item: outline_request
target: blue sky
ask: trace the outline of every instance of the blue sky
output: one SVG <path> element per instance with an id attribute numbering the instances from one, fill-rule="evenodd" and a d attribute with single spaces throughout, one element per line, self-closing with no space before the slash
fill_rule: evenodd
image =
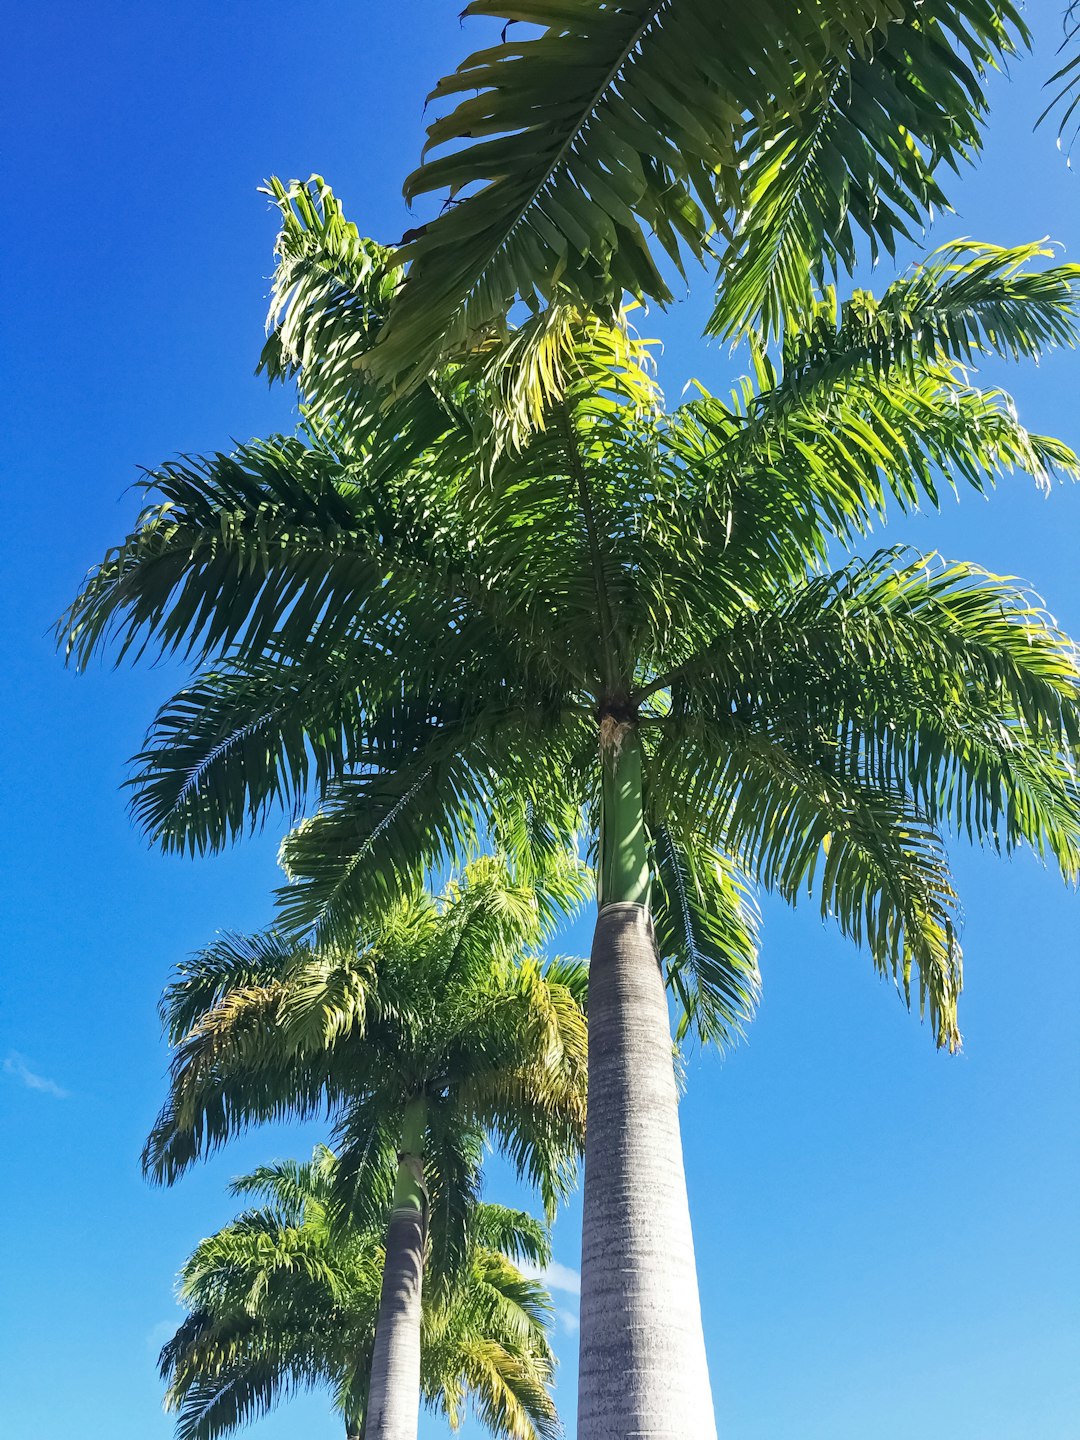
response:
<path id="1" fill-rule="evenodd" d="M 169 966 L 222 927 L 253 928 L 267 919 L 276 833 L 200 864 L 155 856 L 129 826 L 119 786 L 154 705 L 179 683 L 176 666 L 68 674 L 53 653 L 49 630 L 88 565 L 127 529 L 137 502 L 127 490 L 139 464 L 292 425 L 291 398 L 255 380 L 275 225 L 255 187 L 266 174 L 328 176 L 362 229 L 390 241 L 409 223 L 398 189 L 420 150 L 423 92 L 474 43 L 447 2 L 326 0 L 167 4 L 39 0 L 8 15 L 6 290 L 0 314 L 6 363 L 4 686 L 2 876 L 8 917 L 0 1044 L 4 1219 L 2 1409 L 13 1438 L 76 1427 L 87 1440 L 165 1440 L 154 1352 L 177 1318 L 172 1276 L 194 1241 L 231 1215 L 226 1179 L 265 1157 L 305 1153 L 317 1132 L 264 1132 L 246 1138 L 167 1193 L 140 1180 L 137 1153 L 160 1098 L 166 1061 L 154 1008 Z M 714 1390 L 726 1440 L 1072 1440 L 1080 1413 L 1080 1135 L 1080 952 L 1077 899 L 1030 859 L 1002 862 L 953 846 L 966 912 L 965 1053 L 947 1058 L 866 962 L 813 915 L 766 906 L 764 1003 L 747 1043 L 729 1057 L 691 1056 L 683 1122 Z M 1080 259 L 1079 188 L 1046 130 L 1032 135 L 1041 78 L 1051 69 L 1059 5 L 1044 1 L 1039 50 L 995 90 L 986 160 L 952 190 L 959 214 L 939 223 L 934 241 L 967 234 L 1008 244 L 1051 234 Z M 1056 487 L 1048 499 L 1017 480 L 994 496 L 893 525 L 887 535 L 1030 579 L 1065 627 L 1080 635 L 1080 490 Z M 1066 354 L 1035 368 L 987 370 L 1015 393 L 1026 421 L 1080 445 L 1079 357 Z M 667 341 L 660 374 L 673 397 L 691 373 L 720 389 L 733 372 L 728 356 L 695 343 L 709 295 L 703 278 L 693 300 L 647 326 Z M 556 1222 L 563 1396 L 572 1435 L 577 1209 Z M 323 1399 L 301 1399 L 258 1427 L 265 1439 L 339 1433 Z M 561 948 L 588 945 L 583 921 Z M 496 1164 L 492 1192 L 512 1193 Z"/>

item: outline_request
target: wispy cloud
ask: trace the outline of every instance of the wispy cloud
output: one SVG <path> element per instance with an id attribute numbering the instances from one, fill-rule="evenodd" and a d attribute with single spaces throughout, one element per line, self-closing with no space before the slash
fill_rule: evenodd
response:
<path id="1" fill-rule="evenodd" d="M 580 1326 L 578 1312 L 562 1308 L 556 1308 L 556 1317 L 563 1329 L 567 1333 L 576 1335 L 579 1331 Z"/>
<path id="2" fill-rule="evenodd" d="M 530 1278 L 538 1280 L 548 1289 L 578 1296 L 581 1292 L 581 1279 L 579 1271 L 558 1262 L 553 1262 L 544 1268 L 521 1262 L 519 1267 L 523 1273 Z"/>
<path id="3" fill-rule="evenodd" d="M 26 1088 L 47 1094 L 58 1099 L 69 1098 L 69 1092 L 52 1080 L 35 1072 L 28 1064 L 24 1056 L 12 1050 L 3 1061 L 3 1071 L 23 1084 Z"/>

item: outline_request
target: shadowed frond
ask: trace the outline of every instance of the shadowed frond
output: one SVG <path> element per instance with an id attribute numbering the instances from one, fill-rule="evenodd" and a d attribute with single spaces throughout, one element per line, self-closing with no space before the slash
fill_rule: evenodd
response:
<path id="1" fill-rule="evenodd" d="M 678 1002 L 677 1039 L 692 1032 L 704 1043 L 726 1043 L 740 1037 L 755 1011 L 760 989 L 758 966 L 758 913 L 748 886 L 729 859 L 694 836 L 682 844 L 666 825 L 660 825 L 653 838 L 651 906 L 660 956 L 666 963 L 666 979 Z"/>
<path id="2" fill-rule="evenodd" d="M 1049 116 L 1057 111 L 1059 144 L 1075 118 L 1080 104 L 1080 6 L 1073 1 L 1066 6 L 1064 17 L 1064 37 L 1060 51 L 1065 57 L 1063 62 L 1050 78 L 1046 85 L 1056 88 L 1049 103 L 1036 122 L 1039 126 Z M 1075 138 L 1075 126 L 1070 140 Z"/>
<path id="3" fill-rule="evenodd" d="M 693 783 L 684 773 L 674 781 L 692 789 L 685 804 L 701 810 L 700 828 L 715 844 L 721 841 L 753 881 L 793 903 L 816 890 L 823 919 L 833 919 L 846 936 L 865 947 L 879 969 L 892 974 L 910 1000 L 912 971 L 917 972 L 920 1013 L 927 1013 L 938 1044 L 959 1045 L 956 1009 L 961 980 L 955 896 L 944 850 L 936 830 L 905 797 L 851 777 L 835 778 L 803 758 L 764 738 L 748 738 L 723 764 L 710 771 L 706 766 Z"/>
<path id="4" fill-rule="evenodd" d="M 1013 6 L 964 6 L 962 10 L 944 1 L 903 7 L 860 49 L 828 61 L 821 76 L 808 71 L 798 78 L 794 103 L 751 123 L 743 140 L 742 219 L 718 281 L 719 299 L 709 329 L 719 335 L 752 328 L 767 337 L 782 334 L 790 317 L 796 320 L 812 306 L 813 285 L 857 266 L 863 241 L 872 260 L 894 253 L 898 241 L 915 239 L 935 211 L 948 208 L 940 174 L 976 157 L 987 106 L 981 86 L 986 74 L 1011 47 L 1006 26 L 1020 22 Z"/>
<path id="5" fill-rule="evenodd" d="M 286 979 L 297 963 L 298 951 L 296 945 L 272 931 L 247 936 L 229 932 L 177 965 L 174 978 L 165 989 L 159 1008 L 164 1032 L 169 1044 L 179 1044 L 203 1016 L 213 1010 L 231 992 L 273 989 Z"/>
<path id="6" fill-rule="evenodd" d="M 288 646 L 289 637 L 311 644 L 315 634 L 328 649 L 364 625 L 399 632 L 424 560 L 411 542 L 408 495 L 398 492 L 398 512 L 390 524 L 383 500 L 360 485 L 365 462 L 342 457 L 310 435 L 254 440 L 227 455 L 188 457 L 150 472 L 142 487 L 161 498 L 141 514 L 134 533 L 93 571 L 60 627 L 70 657 L 82 666 L 106 644 L 115 645 L 118 659 L 153 645 L 162 654 L 180 649 L 215 656 L 240 643 L 248 653 Z M 456 598 L 452 580 L 438 572 L 447 602 Z"/>

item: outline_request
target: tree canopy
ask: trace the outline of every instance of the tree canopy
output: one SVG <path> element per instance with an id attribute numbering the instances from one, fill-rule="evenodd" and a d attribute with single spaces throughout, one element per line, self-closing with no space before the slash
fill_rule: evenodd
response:
<path id="1" fill-rule="evenodd" d="M 364 1418 L 382 1270 L 382 1231 L 358 1224 L 341 1205 L 335 1155 L 319 1146 L 308 1163 L 276 1162 L 234 1181 L 231 1193 L 263 1203 L 248 1207 L 235 1221 L 200 1242 L 181 1270 L 180 1299 L 190 1312 L 161 1352 L 161 1373 L 167 1381 L 166 1408 L 175 1413 L 179 1440 L 217 1440 L 264 1414 L 299 1389 L 328 1387 L 352 1437 L 360 1434 Z M 482 1203 L 471 1212 L 467 1253 L 449 1283 L 426 1292 L 421 1336 L 421 1388 L 426 1402 L 456 1427 L 470 1404 L 491 1434 L 501 1440 L 544 1440 L 560 1433 L 550 1389 L 555 1363 L 547 1335 L 553 1307 L 543 1286 L 517 1268 L 521 1262 L 540 1268 L 551 1259 L 547 1228 L 525 1213 Z"/>
<path id="2" fill-rule="evenodd" d="M 1032 358 L 1077 338 L 1078 272 L 1035 245 L 1008 250 L 966 243 L 938 253 L 875 297 L 824 295 L 774 354 L 755 347 L 752 371 L 726 400 L 702 390 L 672 410 L 664 409 L 645 340 L 560 306 L 447 363 L 422 386 L 390 404 L 362 367 L 394 306 L 394 260 L 357 234 L 324 184 L 276 188 L 284 223 L 268 367 L 298 377 L 308 406 L 302 432 L 160 467 L 145 482 L 155 496 L 132 535 L 93 572 L 66 623 L 72 653 L 82 662 L 99 647 L 185 649 L 214 663 L 160 712 L 133 779 L 135 814 L 164 846 L 215 849 L 280 807 L 319 806 L 284 843 L 283 922 L 337 942 L 356 921 L 490 836 L 520 864 L 598 832 L 597 725 L 634 717 L 644 744 L 646 822 L 658 937 L 689 1019 L 707 1036 L 738 1029 L 757 989 L 753 883 L 795 899 L 807 892 L 906 987 L 914 973 L 940 1042 L 955 1043 L 959 975 L 954 902 L 941 831 L 955 826 L 1006 851 L 1025 843 L 1077 872 L 1077 670 L 1073 646 L 1016 586 L 967 566 L 885 550 L 832 571 L 830 545 L 859 543 L 893 510 L 937 503 L 942 484 L 984 489 L 1005 471 L 1076 473 L 1068 447 L 1024 429 L 1007 394 L 974 386 L 966 366 L 982 354 Z"/>

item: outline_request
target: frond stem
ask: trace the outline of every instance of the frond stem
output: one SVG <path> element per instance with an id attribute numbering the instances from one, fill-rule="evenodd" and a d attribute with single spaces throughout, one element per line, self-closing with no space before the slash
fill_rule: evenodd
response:
<path id="1" fill-rule="evenodd" d="M 608 689 L 614 689 L 618 681 L 618 668 L 614 642 L 615 628 L 607 588 L 596 520 L 587 478 L 575 437 L 567 405 L 560 406 L 559 415 L 566 445 L 566 452 L 583 517 L 594 580 L 601 628 L 601 642 L 604 666 L 603 683 Z"/>

